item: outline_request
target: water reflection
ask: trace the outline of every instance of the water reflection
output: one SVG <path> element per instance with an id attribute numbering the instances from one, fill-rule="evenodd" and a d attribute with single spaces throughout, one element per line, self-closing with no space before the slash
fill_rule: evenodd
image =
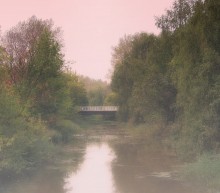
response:
<path id="1" fill-rule="evenodd" d="M 72 172 L 65 180 L 65 184 L 64 189 L 66 189 L 66 193 L 89 193 L 87 192 L 96 193 L 111 193 L 115 192 L 113 179 L 111 169 L 111 163 L 115 157 L 114 152 L 112 151 L 107 143 L 103 143 L 99 144 L 95 143 L 97 144 L 90 144 L 88 147 L 87 145 L 84 161 L 81 166 L 77 173 Z"/>
<path id="2" fill-rule="evenodd" d="M 114 163 L 112 166 L 112 170 L 118 192 L 123 193 L 203 193 L 197 190 L 193 187 L 189 187 L 177 180 L 175 178 L 174 174 L 173 174 L 175 167 L 178 163 L 176 159 L 172 156 L 163 151 L 161 147 L 153 146 L 155 147 L 149 147 L 148 144 L 144 143 L 141 141 L 128 141 L 130 140 L 114 144 L 113 146 L 116 156 Z"/>
<path id="3" fill-rule="evenodd" d="M 9 186 L 2 186 L 0 181 L 0 193 L 201 193 L 204 191 L 194 189 L 193 187 L 189 187 L 174 179 L 173 172 L 175 168 L 180 163 L 172 156 L 165 151 L 159 146 L 150 146 L 144 141 L 134 139 L 121 136 L 102 134 L 104 135 L 100 135 L 85 137 L 80 137 L 74 141 L 80 140 L 76 144 L 65 147 L 63 150 L 69 156 L 64 156 L 61 162 L 54 168 L 47 168 L 44 170 L 38 171 L 35 175 L 28 178 L 21 179 L 17 182 L 13 183 Z"/>

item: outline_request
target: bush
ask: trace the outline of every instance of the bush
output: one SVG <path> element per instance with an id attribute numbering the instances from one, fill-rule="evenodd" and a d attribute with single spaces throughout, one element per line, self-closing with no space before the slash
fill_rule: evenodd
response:
<path id="1" fill-rule="evenodd" d="M 74 123 L 72 121 L 63 119 L 64 120 L 61 120 L 57 121 L 56 126 L 55 124 L 55 129 L 61 134 L 61 138 L 62 142 L 66 143 L 70 141 L 73 135 L 77 130 L 78 126 Z M 56 134 L 53 138 L 53 140 L 59 141 L 59 136 L 60 138 L 59 134 Z"/>
<path id="2" fill-rule="evenodd" d="M 176 123 L 171 126 L 171 135 L 173 139 L 172 143 L 174 148 L 181 159 L 188 160 L 194 158 L 198 155 L 205 154 L 203 153 L 210 152 L 215 152 L 217 151 L 219 147 L 219 143 L 217 139 L 218 135 L 218 134 L 215 128 L 207 127 L 209 126 L 204 125 L 200 119 L 191 121 L 190 122 L 189 118 L 187 123 Z"/>
<path id="3" fill-rule="evenodd" d="M 10 145 L 5 146 L 2 151 L 2 155 L 0 165 L 0 170 L 13 172 L 14 173 L 20 173 L 24 171 L 35 169 L 41 166 L 47 161 L 51 159 L 53 155 L 53 147 L 51 143 L 50 144 L 47 138 L 40 135 L 38 135 L 30 131 L 22 131 L 14 137 L 11 141 Z"/>
<path id="4" fill-rule="evenodd" d="M 45 125 L 39 120 L 29 117 L 27 112 L 21 106 L 18 99 L 15 94 L 11 91 L 3 88 L 0 92 L 0 173 L 4 172 L 15 173 L 20 173 L 25 170 L 29 170 L 38 167 L 51 158 L 53 150 L 52 145 L 49 141 L 49 137 L 47 137 Z"/>

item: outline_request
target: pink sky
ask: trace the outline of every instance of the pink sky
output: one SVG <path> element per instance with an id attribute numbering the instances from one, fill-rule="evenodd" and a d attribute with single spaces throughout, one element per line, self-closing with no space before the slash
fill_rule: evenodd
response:
<path id="1" fill-rule="evenodd" d="M 0 24 L 2 33 L 8 30 L 19 22 L 27 19 L 34 15 L 38 18 L 45 19 L 52 19 L 57 27 L 61 27 L 63 31 L 63 35 L 65 46 L 64 52 L 66 60 L 75 61 L 71 66 L 77 73 L 97 79 L 107 80 L 107 75 L 111 67 L 111 59 L 112 47 L 117 45 L 119 38 L 123 37 L 126 34 L 133 34 L 137 32 L 142 32 L 157 33 L 160 31 L 154 26 L 155 21 L 154 17 L 160 15 L 171 6 L 173 0 L 0 0 L 1 4 L 0 17 Z"/>

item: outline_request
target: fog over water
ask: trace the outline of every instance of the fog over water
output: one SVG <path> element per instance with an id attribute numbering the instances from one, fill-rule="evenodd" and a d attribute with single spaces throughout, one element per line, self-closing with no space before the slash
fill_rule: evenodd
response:
<path id="1" fill-rule="evenodd" d="M 84 137 L 80 136 L 77 140 L 77 144 L 65 146 L 65 152 L 69 154 L 68 158 L 64 158 L 56 167 L 50 166 L 45 169 L 39 171 L 35 174 L 28 177 L 21 178 L 13 183 L 5 184 L 0 187 L 0 193 L 22 193 L 26 192 L 31 193 L 86 193 L 90 192 L 93 193 L 202 193 L 202 191 L 195 187 L 191 187 L 176 179 L 175 174 L 175 169 L 181 165 L 176 158 L 166 153 L 163 148 L 150 146 L 142 140 L 133 139 L 125 136 L 111 135 L 95 135 L 88 137 Z"/>

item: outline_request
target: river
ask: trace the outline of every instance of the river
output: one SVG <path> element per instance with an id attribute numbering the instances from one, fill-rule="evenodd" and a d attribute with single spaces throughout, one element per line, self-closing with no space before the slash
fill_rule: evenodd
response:
<path id="1" fill-rule="evenodd" d="M 60 160 L 54 165 L 50 165 L 32 175 L 21 177 L 16 181 L 5 184 L 0 187 L 0 193 L 201 193 L 202 191 L 188 185 L 176 179 L 175 170 L 181 165 L 174 155 L 171 154 L 159 145 L 153 145 L 146 142 L 146 140 L 134 138 L 126 134 L 119 132 L 115 129 L 109 131 L 104 130 L 75 136 L 72 144 L 63 147 L 63 152 L 64 158 Z"/>

